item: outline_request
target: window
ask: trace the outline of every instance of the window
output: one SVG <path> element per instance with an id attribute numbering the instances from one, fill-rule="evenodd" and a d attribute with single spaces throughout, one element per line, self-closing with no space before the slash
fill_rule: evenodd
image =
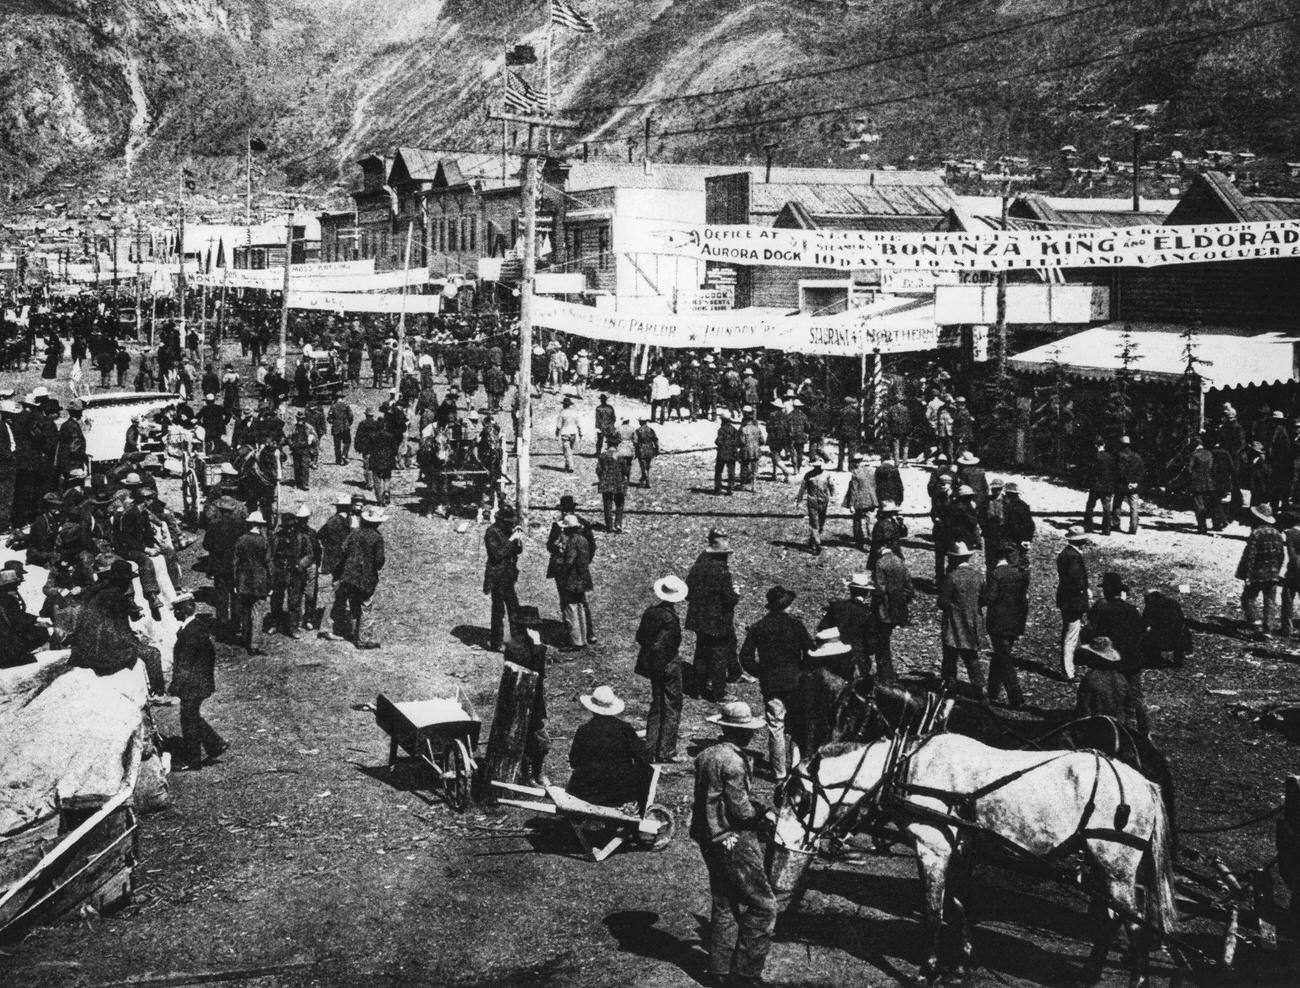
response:
<path id="1" fill-rule="evenodd" d="M 574 264 L 579 264 L 582 260 L 584 240 L 582 228 L 577 227 L 571 227 L 568 231 L 569 240 L 568 249 L 566 260 Z"/>
<path id="2" fill-rule="evenodd" d="M 513 250 L 518 242 L 520 234 L 520 220 L 516 217 L 511 220 L 511 227 L 510 242 L 506 249 Z"/>
<path id="3" fill-rule="evenodd" d="M 610 255 L 610 239 L 611 231 L 608 225 L 602 225 L 598 230 L 598 261 L 600 269 L 604 270 L 609 267 Z"/>
<path id="4" fill-rule="evenodd" d="M 472 252 L 478 252 L 478 217 L 470 217 L 468 221 L 469 223 L 469 247 Z"/>
<path id="5" fill-rule="evenodd" d="M 458 225 L 456 219 L 450 219 L 448 226 L 448 252 L 456 252 L 458 249 Z"/>
<path id="6" fill-rule="evenodd" d="M 437 222 L 435 250 L 440 253 L 445 253 L 446 249 L 446 221 L 445 217 L 440 217 Z"/>

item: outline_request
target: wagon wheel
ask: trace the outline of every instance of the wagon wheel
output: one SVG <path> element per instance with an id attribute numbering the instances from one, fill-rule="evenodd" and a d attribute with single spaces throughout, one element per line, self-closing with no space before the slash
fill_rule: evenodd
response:
<path id="1" fill-rule="evenodd" d="M 673 837 L 675 830 L 675 817 L 671 810 L 661 804 L 656 803 L 649 806 L 644 815 L 644 819 L 656 821 L 661 824 L 658 833 L 652 836 L 642 835 L 640 839 L 642 846 L 648 849 L 658 851 L 666 847 Z"/>
<path id="2" fill-rule="evenodd" d="M 445 749 L 442 763 L 444 767 L 443 776 L 443 790 L 449 806 L 457 812 L 464 812 L 469 805 L 471 778 L 471 760 L 462 741 L 456 740 L 449 743 Z"/>

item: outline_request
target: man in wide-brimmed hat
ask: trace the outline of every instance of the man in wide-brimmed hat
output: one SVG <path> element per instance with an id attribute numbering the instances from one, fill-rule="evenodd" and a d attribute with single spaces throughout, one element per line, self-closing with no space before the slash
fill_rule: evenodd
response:
<path id="1" fill-rule="evenodd" d="M 234 582 L 236 641 L 246 649 L 249 655 L 264 655 L 258 641 L 262 630 L 262 613 L 271 590 L 273 564 L 270 545 L 265 533 L 266 520 L 261 511 L 257 510 L 248 515 L 245 523 L 247 530 L 235 543 L 233 555 L 233 578 Z"/>
<path id="2" fill-rule="evenodd" d="M 796 496 L 796 507 L 806 499 L 809 548 L 812 555 L 819 556 L 822 550 L 821 536 L 823 532 L 831 495 L 830 476 L 824 472 L 821 462 L 813 462 L 803 478 Z"/>
<path id="3" fill-rule="evenodd" d="M 942 676 L 946 683 L 956 683 L 958 675 L 958 660 L 965 666 L 970 681 L 980 702 L 987 702 L 985 682 L 979 656 L 984 636 L 983 608 L 985 604 L 985 580 L 983 569 L 970 563 L 975 551 L 963 542 L 956 542 L 949 548 L 950 569 L 940 589 L 938 605 L 941 612 Z"/>
<path id="4" fill-rule="evenodd" d="M 837 637 L 848 645 L 850 650 L 846 659 L 836 664 L 836 672 L 845 680 L 868 677 L 871 673 L 876 640 L 876 609 L 874 605 L 875 584 L 872 574 L 866 571 L 854 573 L 844 581 L 846 596 L 830 601 L 818 625 L 818 632 L 832 628 L 837 629 Z"/>
<path id="5" fill-rule="evenodd" d="M 631 724 L 621 719 L 625 705 L 609 685 L 601 685 L 589 694 L 580 694 L 579 701 L 594 716 L 576 729 L 571 743 L 569 759 L 572 774 L 565 788 L 570 795 L 598 805 L 616 807 L 642 800 L 650 773 L 650 764 L 645 745 Z"/>
<path id="6" fill-rule="evenodd" d="M 1139 527 L 1141 505 L 1140 496 L 1142 487 L 1145 483 L 1146 467 L 1144 459 L 1132 446 L 1130 437 L 1121 435 L 1116 462 L 1117 490 L 1114 501 L 1113 513 L 1118 516 L 1121 506 L 1127 504 L 1129 513 L 1130 525 L 1129 535 L 1136 535 Z M 1121 530 L 1118 522 L 1115 529 L 1118 534 Z"/>
<path id="7" fill-rule="evenodd" d="M 1076 716 L 1080 718 L 1099 716 L 1111 717 L 1142 736 L 1147 736 L 1149 718 L 1143 701 L 1121 669 L 1121 656 L 1108 637 L 1099 636 L 1079 647 L 1077 661 L 1090 667 L 1080 684 L 1076 702 Z"/>
<path id="8" fill-rule="evenodd" d="M 1089 543 L 1088 533 L 1081 526 L 1070 526 L 1065 537 L 1066 544 L 1057 557 L 1058 584 L 1055 600 L 1061 613 L 1062 629 L 1060 638 L 1061 676 L 1068 680 L 1074 677 L 1074 655 L 1080 640 L 1083 619 L 1090 604 L 1088 569 L 1081 549 Z"/>
<path id="9" fill-rule="evenodd" d="M 651 696 L 648 712 L 645 740 L 651 761 L 658 763 L 676 763 L 679 759 L 677 755 L 678 732 L 683 701 L 682 665 L 679 653 L 681 642 L 681 624 L 675 606 L 687 598 L 688 590 L 686 583 L 675 575 L 668 575 L 656 581 L 653 588 L 656 601 L 643 612 L 635 638 L 639 649 L 634 672 L 649 679 Z"/>
<path id="10" fill-rule="evenodd" d="M 765 708 L 765 717 L 769 732 L 769 764 L 777 785 L 784 780 L 789 770 L 789 744 L 786 729 L 786 720 L 806 655 L 815 645 L 803 621 L 787 612 L 797 594 L 778 585 L 767 591 L 766 604 L 768 613 L 748 629 L 739 654 L 742 669 L 758 677 Z"/>
<path id="11" fill-rule="evenodd" d="M 345 541 L 333 574 L 338 581 L 336 596 L 331 611 L 333 634 L 321 634 L 329 640 L 350 640 L 358 650 L 379 648 L 379 642 L 362 637 L 361 619 L 363 607 L 372 597 L 378 585 L 379 574 L 385 563 L 385 543 L 378 527 L 386 521 L 386 514 L 381 506 L 373 505 L 361 511 L 359 527 L 351 532 Z"/>
<path id="12" fill-rule="evenodd" d="M 720 703 L 725 695 L 728 680 L 739 676 L 740 670 L 736 658 L 737 641 L 734 626 L 734 610 L 739 598 L 734 586 L 729 566 L 730 544 L 727 532 L 714 527 L 708 533 L 706 546 L 694 562 L 686 578 L 689 591 L 685 628 L 696 633 L 693 661 L 694 671 L 694 689 L 705 699 Z"/>
<path id="13" fill-rule="evenodd" d="M 1263 637 L 1271 633 L 1278 604 L 1277 598 L 1278 586 L 1285 571 L 1286 559 L 1285 539 L 1276 526 L 1275 518 L 1268 504 L 1258 504 L 1251 507 L 1249 512 L 1252 529 L 1242 553 L 1235 575 L 1243 584 L 1241 600 L 1243 612 L 1253 634 Z M 1261 617 L 1259 606 L 1261 596 L 1263 600 L 1263 612 Z"/>
<path id="14" fill-rule="evenodd" d="M 1019 708 L 1024 705 L 1013 650 L 1016 641 L 1024 634 L 1028 615 L 1029 572 L 1015 563 L 1019 556 L 1016 546 L 1003 543 L 996 553 L 994 565 L 988 576 L 986 588 L 986 627 L 993 647 L 988 676 L 989 699 L 995 701 L 1004 690 L 1009 707 Z"/>
<path id="15" fill-rule="evenodd" d="M 708 974 L 716 984 L 760 984 L 777 914 L 776 898 L 767 877 L 763 845 L 758 833 L 764 826 L 765 808 L 752 796 L 752 775 L 748 745 L 764 721 L 753 716 L 747 703 L 732 700 L 706 720 L 721 727 L 723 737 L 696 757 L 691 836 L 699 845 L 709 877 L 711 911 L 708 941 Z"/>

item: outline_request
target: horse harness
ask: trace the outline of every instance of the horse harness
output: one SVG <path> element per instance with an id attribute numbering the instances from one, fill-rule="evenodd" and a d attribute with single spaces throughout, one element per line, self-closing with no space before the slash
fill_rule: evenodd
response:
<path id="1" fill-rule="evenodd" d="M 1025 848 L 977 823 L 977 802 L 1036 770 L 1071 754 L 1091 754 L 1096 762 L 1092 787 L 1074 832 L 1044 855 L 1049 862 L 1076 854 L 1088 840 L 1111 841 L 1142 851 L 1150 849 L 1150 839 L 1125 831 L 1131 811 L 1130 805 L 1124 802 L 1123 781 L 1113 763 L 1094 750 L 1061 753 L 1045 760 L 1004 775 L 968 793 L 958 793 L 906 781 L 911 760 L 923 745 L 919 745 L 900 759 L 892 775 L 886 777 L 876 800 L 882 809 L 929 824 L 950 826 L 988 836 L 1023 856 L 1030 854 Z M 1109 767 L 1120 790 L 1120 800 L 1112 826 L 1090 826 L 1095 810 L 1103 764 Z M 947 812 L 918 804 L 909 798 L 916 796 L 934 798 L 950 807 Z"/>

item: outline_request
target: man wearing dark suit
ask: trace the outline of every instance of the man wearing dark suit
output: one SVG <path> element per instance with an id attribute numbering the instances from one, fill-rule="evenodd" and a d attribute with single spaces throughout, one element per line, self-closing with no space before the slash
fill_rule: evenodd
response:
<path id="1" fill-rule="evenodd" d="M 253 511 L 246 520 L 248 531 L 235 542 L 232 565 L 235 599 L 235 619 L 237 643 L 243 646 L 251 656 L 264 654 L 258 644 L 258 637 L 261 632 L 261 613 L 271 589 L 272 558 L 270 546 L 264 532 L 265 519 L 260 511 Z"/>
<path id="2" fill-rule="evenodd" d="M 1004 689 L 1007 703 L 1011 708 L 1021 708 L 1024 703 L 1012 650 L 1017 639 L 1023 635 L 1027 623 L 1029 579 L 1028 569 L 1016 566 L 1012 559 L 1019 556 L 1018 546 L 1010 547 L 1004 546 L 990 575 L 986 589 L 986 627 L 993 647 L 988 679 L 989 698 L 994 701 Z"/>
<path id="3" fill-rule="evenodd" d="M 876 469 L 867 463 L 862 453 L 854 453 L 851 457 L 853 468 L 842 506 L 852 511 L 852 529 L 855 546 L 861 551 L 866 550 L 867 534 L 871 527 L 871 514 L 878 507 L 878 498 L 875 480 Z"/>
<path id="4" fill-rule="evenodd" d="M 942 678 L 949 683 L 955 683 L 958 675 L 958 660 L 964 665 L 978 700 L 982 703 L 987 702 L 987 693 L 979 656 L 983 633 L 981 610 L 985 604 L 985 581 L 983 568 L 971 565 L 972 549 L 960 541 L 954 541 L 948 552 L 951 567 L 940 589 L 938 604 L 941 612 Z"/>
<path id="5" fill-rule="evenodd" d="M 1142 713 L 1139 725 L 1144 734 L 1150 728 L 1145 718 L 1144 692 L 1142 680 L 1143 642 L 1145 629 L 1142 615 L 1135 606 L 1124 598 L 1128 589 L 1118 572 L 1106 572 L 1101 581 L 1103 599 L 1090 608 L 1088 616 L 1088 639 L 1093 642 L 1099 637 L 1108 638 L 1120 656 L 1119 670 L 1129 681 L 1131 695 L 1139 702 Z"/>
<path id="6" fill-rule="evenodd" d="M 487 556 L 484 569 L 483 591 L 491 599 L 489 650 L 500 651 L 504 643 L 504 623 L 508 618 L 511 637 L 517 635 L 519 630 L 518 616 L 519 606 L 516 590 L 518 575 L 517 561 L 523 550 L 521 531 L 515 526 L 517 515 L 512 505 L 504 505 L 498 510 L 495 522 L 485 530 L 484 543 Z"/>
<path id="7" fill-rule="evenodd" d="M 715 439 L 715 448 L 714 495 L 722 495 L 722 477 L 725 470 L 727 476 L 727 495 L 731 494 L 735 486 L 736 476 L 736 466 L 740 451 L 740 434 L 732 423 L 730 411 L 723 411 L 720 415 L 721 420 Z"/>
<path id="8" fill-rule="evenodd" d="M 1105 441 L 1099 437 L 1096 441 L 1096 452 L 1089 470 L 1086 482 L 1088 493 L 1085 505 L 1083 527 L 1087 533 L 1093 530 L 1093 516 L 1094 506 L 1100 501 L 1102 513 L 1102 535 L 1109 536 L 1116 516 L 1112 504 L 1115 494 L 1117 480 L 1115 458 L 1106 450 Z"/>
<path id="9" fill-rule="evenodd" d="M 795 598 L 795 593 L 779 586 L 768 589 L 766 605 L 768 613 L 749 628 L 738 655 L 742 669 L 758 677 L 765 707 L 765 718 L 769 733 L 769 762 L 775 781 L 779 784 L 789 772 L 789 742 L 786 729 L 786 720 L 807 654 L 816 646 L 803 621 L 789 614 L 788 608 Z"/>
<path id="10" fill-rule="evenodd" d="M 379 574 L 385 563 L 385 542 L 378 528 L 387 518 L 380 507 L 368 507 L 360 515 L 360 527 L 352 531 L 345 541 L 333 574 L 339 583 L 331 613 L 334 635 L 352 641 L 357 649 L 372 649 L 380 647 L 378 642 L 363 638 L 361 623 L 362 608 L 377 589 Z"/>
<path id="11" fill-rule="evenodd" d="M 1187 488 L 1192 500 L 1199 535 L 1208 534 L 1208 523 L 1211 517 L 1217 515 L 1212 502 L 1218 501 L 1215 494 L 1214 457 L 1206 447 L 1204 435 L 1198 438 L 1185 470 L 1187 477 Z M 1215 529 L 1219 528 L 1216 517 Z"/>
<path id="12" fill-rule="evenodd" d="M 910 574 L 905 562 L 901 546 L 895 543 L 888 546 L 880 555 L 873 570 L 876 588 L 874 598 L 877 620 L 877 636 L 875 646 L 875 678 L 878 683 L 894 682 L 897 678 L 892 659 L 892 635 L 896 627 L 910 625 L 910 605 L 915 593 Z"/>
<path id="13" fill-rule="evenodd" d="M 1058 584 L 1055 600 L 1062 617 L 1062 629 L 1060 641 L 1061 663 L 1061 674 L 1068 680 L 1074 677 L 1074 653 L 1078 647 L 1082 630 L 1082 622 L 1089 605 L 1089 582 L 1086 562 L 1080 548 L 1087 543 L 1087 535 L 1081 526 L 1072 526 L 1066 534 L 1067 544 L 1057 556 Z"/>
<path id="14" fill-rule="evenodd" d="M 686 578 L 689 591 L 685 628 L 696 633 L 694 656 L 696 687 L 701 697 L 715 703 L 722 702 L 736 657 L 737 642 L 734 627 L 734 610 L 739 598 L 734 588 L 729 566 L 730 547 L 726 532 L 713 528 L 708 534 L 708 546 L 697 558 Z"/>
<path id="15" fill-rule="evenodd" d="M 904 490 L 902 478 L 894 456 L 888 449 L 881 454 L 881 461 L 876 467 L 874 476 L 876 496 L 879 502 L 891 501 L 896 505 L 902 506 L 904 499 Z"/>
<path id="16" fill-rule="evenodd" d="M 169 694 L 179 698 L 183 758 L 178 771 L 196 771 L 202 768 L 202 755 L 205 750 L 209 758 L 216 758 L 227 749 L 227 744 L 201 716 L 201 703 L 215 692 L 214 670 L 215 652 L 212 641 L 204 626 L 195 621 L 196 606 L 192 595 L 184 594 L 173 603 L 173 610 L 179 622 L 173 656 L 173 674 Z"/>
<path id="17" fill-rule="evenodd" d="M 235 545 L 245 532 L 245 523 L 235 515 L 235 509 L 240 507 L 239 503 L 226 495 L 216 501 L 219 517 L 204 530 L 203 547 L 207 554 L 206 569 L 213 582 L 216 599 L 215 604 L 216 618 L 220 626 L 228 630 L 234 610 L 234 559 Z"/>
<path id="18" fill-rule="evenodd" d="M 852 682 L 856 679 L 866 680 L 871 676 L 874 653 L 877 641 L 877 629 L 876 610 L 873 599 L 875 588 L 871 573 L 853 573 L 845 583 L 848 597 L 830 601 L 816 630 L 838 629 L 840 641 L 849 646 L 850 652 L 840 660 L 828 664 L 841 679 Z"/>

